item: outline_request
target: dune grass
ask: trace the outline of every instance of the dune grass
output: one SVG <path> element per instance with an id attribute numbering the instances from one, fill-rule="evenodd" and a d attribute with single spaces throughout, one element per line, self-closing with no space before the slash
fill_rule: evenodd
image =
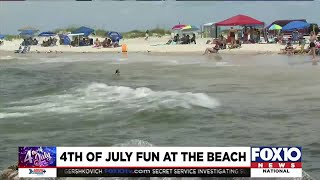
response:
<path id="1" fill-rule="evenodd" d="M 127 32 L 122 33 L 123 37 L 126 38 L 136 38 L 145 37 L 146 31 L 134 30 L 133 31 Z M 171 31 L 165 29 L 159 28 L 156 28 L 149 30 L 149 36 L 162 36 L 171 34 Z"/>
<path id="2" fill-rule="evenodd" d="M 146 31 L 138 30 L 131 30 L 133 31 L 119 33 L 122 34 L 123 38 L 128 39 L 132 38 L 136 38 L 145 37 L 145 35 Z M 149 30 L 149 36 L 162 36 L 171 34 L 171 31 L 166 29 L 160 28 L 156 27 L 158 28 L 156 28 Z M 63 33 L 72 32 L 79 28 L 81 26 L 71 26 L 64 28 L 60 28 L 53 30 L 53 32 L 58 33 Z M 107 30 L 101 29 L 95 29 L 95 31 L 94 35 L 98 37 L 106 37 L 106 35 L 108 32 Z M 6 35 L 5 39 L 10 41 L 15 39 L 19 39 L 19 35 Z"/>
<path id="3" fill-rule="evenodd" d="M 18 35 L 5 35 L 5 40 L 10 41 L 15 40 L 13 39 L 18 39 L 21 37 Z"/>

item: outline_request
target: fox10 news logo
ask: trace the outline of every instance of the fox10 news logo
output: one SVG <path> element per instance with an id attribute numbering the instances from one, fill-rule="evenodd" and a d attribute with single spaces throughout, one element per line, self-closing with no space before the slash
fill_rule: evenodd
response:
<path id="1" fill-rule="evenodd" d="M 28 168 L 47 167 L 55 167 L 56 165 L 56 147 L 19 147 L 19 168 Z M 40 169 L 34 170 L 36 169 L 30 169 L 30 173 L 28 174 L 34 174 L 45 173 L 45 169 Z"/>
<path id="2" fill-rule="evenodd" d="M 302 147 L 251 147 L 251 177 L 302 177 Z"/>

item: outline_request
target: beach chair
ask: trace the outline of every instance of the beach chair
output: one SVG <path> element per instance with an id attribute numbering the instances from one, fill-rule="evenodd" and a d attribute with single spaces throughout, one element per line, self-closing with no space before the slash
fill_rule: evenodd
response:
<path id="1" fill-rule="evenodd" d="M 294 50 L 294 54 L 304 54 L 308 52 L 308 49 L 305 49 L 305 44 L 304 43 L 300 45 L 295 49 Z"/>
<path id="2" fill-rule="evenodd" d="M 21 53 L 26 53 L 30 52 L 30 48 L 31 50 L 30 46 L 24 46 L 24 48 Z"/>

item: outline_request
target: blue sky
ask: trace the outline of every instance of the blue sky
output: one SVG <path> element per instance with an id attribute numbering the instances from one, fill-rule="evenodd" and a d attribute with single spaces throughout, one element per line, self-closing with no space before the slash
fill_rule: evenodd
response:
<path id="1" fill-rule="evenodd" d="M 320 24 L 320 0 L 311 1 L 301 1 L 265 2 L 261 1 L 257 2 L 240 1 L 236 2 L 204 2 L 206 1 L 199 2 L 195 1 L 191 2 L 175 2 L 171 1 L 165 2 L 144 2 L 124 1 L 120 2 L 114 1 L 78 2 L 73 0 L 55 1 L 40 1 L 8 2 L 0 2 L 0 33 L 5 34 L 18 34 L 17 29 L 26 26 L 32 26 L 44 31 L 71 26 L 85 25 L 90 27 L 123 32 L 137 29 L 144 30 L 156 27 L 169 28 L 178 23 L 185 24 L 198 25 L 209 22 L 217 22 L 238 14 L 243 14 L 251 16 L 259 20 L 269 23 L 275 20 L 284 19 L 306 19 L 310 24 L 314 22 Z"/>

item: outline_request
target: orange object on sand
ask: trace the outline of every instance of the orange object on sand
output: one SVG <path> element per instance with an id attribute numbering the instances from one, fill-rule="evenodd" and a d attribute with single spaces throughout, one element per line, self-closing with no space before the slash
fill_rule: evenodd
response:
<path id="1" fill-rule="evenodd" d="M 122 52 L 127 52 L 127 46 L 128 45 L 124 44 L 122 46 Z"/>

